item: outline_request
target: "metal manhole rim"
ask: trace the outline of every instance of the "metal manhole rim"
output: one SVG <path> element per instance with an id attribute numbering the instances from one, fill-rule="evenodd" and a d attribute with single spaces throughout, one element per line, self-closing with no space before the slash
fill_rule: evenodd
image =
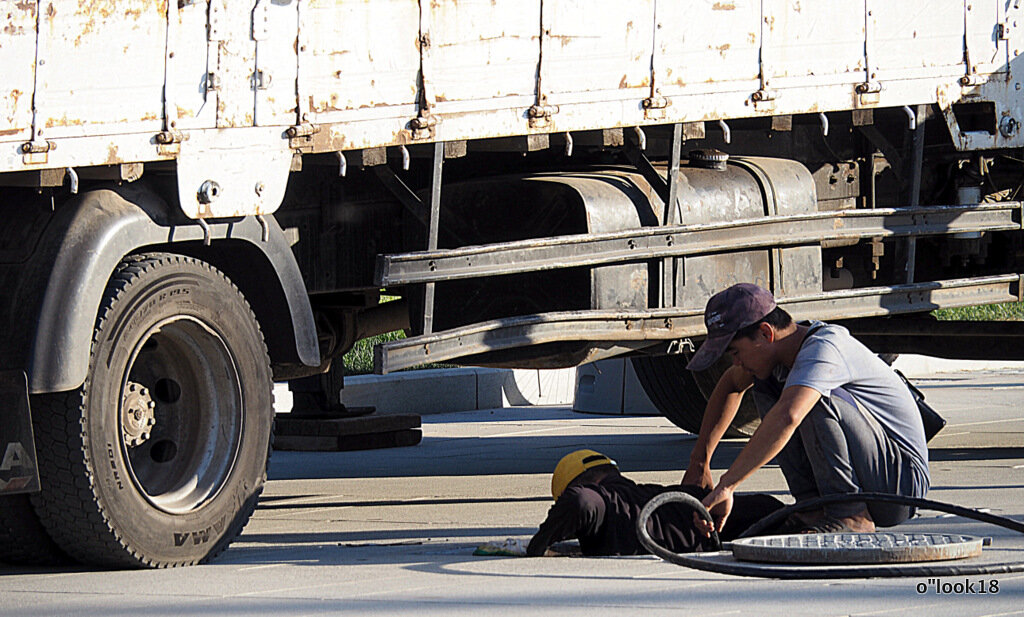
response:
<path id="1" fill-rule="evenodd" d="M 837 564 L 908 563 L 962 559 L 979 555 L 983 545 L 988 544 L 988 538 L 952 533 L 919 532 L 915 533 L 887 532 L 860 533 L 799 534 L 745 538 L 732 541 L 728 546 L 737 560 L 770 563 L 804 563 Z"/>

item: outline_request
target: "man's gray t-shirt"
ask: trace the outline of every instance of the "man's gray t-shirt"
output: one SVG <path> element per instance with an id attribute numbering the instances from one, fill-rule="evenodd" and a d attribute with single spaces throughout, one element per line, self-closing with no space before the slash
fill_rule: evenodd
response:
<path id="1" fill-rule="evenodd" d="M 801 385 L 811 388 L 826 398 L 843 395 L 843 390 L 851 396 L 879 422 L 885 432 L 911 460 L 918 474 L 918 486 L 928 489 L 928 454 L 920 412 L 908 388 L 888 365 L 861 343 L 852 337 L 845 327 L 814 321 L 809 324 L 813 330 L 805 339 L 785 380 L 785 386 Z"/>

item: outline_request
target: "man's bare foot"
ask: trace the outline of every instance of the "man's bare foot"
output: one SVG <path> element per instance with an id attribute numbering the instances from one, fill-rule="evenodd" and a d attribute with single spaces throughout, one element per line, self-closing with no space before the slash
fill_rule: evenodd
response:
<path id="1" fill-rule="evenodd" d="M 853 515 L 845 517 L 835 517 L 824 514 L 817 522 L 809 524 L 799 532 L 805 534 L 828 533 L 869 533 L 875 531 L 875 525 L 868 511 L 865 509 Z"/>
<path id="2" fill-rule="evenodd" d="M 848 517 L 843 517 L 837 519 L 854 532 L 869 533 L 876 531 L 874 523 L 867 509 Z"/>

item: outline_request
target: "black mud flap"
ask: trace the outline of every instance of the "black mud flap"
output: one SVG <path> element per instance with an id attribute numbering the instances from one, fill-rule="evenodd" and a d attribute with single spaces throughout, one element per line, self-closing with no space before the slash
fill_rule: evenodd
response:
<path id="1" fill-rule="evenodd" d="M 40 490 L 40 486 L 29 405 L 27 377 L 23 371 L 0 371 L 0 495 L 34 492 Z"/>

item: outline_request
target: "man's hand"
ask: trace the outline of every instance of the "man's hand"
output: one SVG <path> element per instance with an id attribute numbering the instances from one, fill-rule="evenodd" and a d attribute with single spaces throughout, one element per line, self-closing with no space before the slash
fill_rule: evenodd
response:
<path id="1" fill-rule="evenodd" d="M 721 532 L 724 528 L 727 519 L 733 507 L 733 492 L 731 488 L 719 485 L 701 501 L 713 517 L 713 523 L 709 523 L 700 518 L 695 512 L 694 516 L 697 530 L 706 537 L 710 536 L 712 531 Z"/>
<path id="2" fill-rule="evenodd" d="M 691 462 L 683 476 L 681 484 L 686 485 L 692 485 L 711 490 L 714 486 L 714 484 L 709 466 L 702 464 L 696 464 Z"/>

